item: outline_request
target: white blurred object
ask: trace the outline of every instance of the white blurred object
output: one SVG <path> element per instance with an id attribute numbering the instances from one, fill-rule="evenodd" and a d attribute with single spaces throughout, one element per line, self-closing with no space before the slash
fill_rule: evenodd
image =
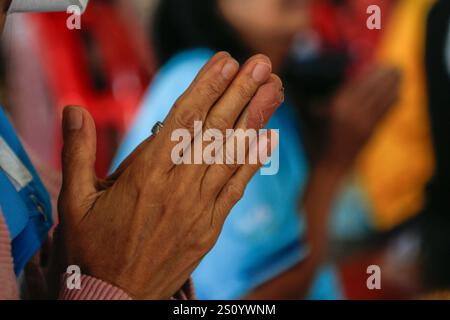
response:
<path id="1" fill-rule="evenodd" d="M 81 10 L 81 12 L 84 12 L 87 6 L 89 0 L 13 0 L 8 11 L 8 14 L 20 12 L 65 12 L 69 7 L 74 5 L 79 7 Z"/>

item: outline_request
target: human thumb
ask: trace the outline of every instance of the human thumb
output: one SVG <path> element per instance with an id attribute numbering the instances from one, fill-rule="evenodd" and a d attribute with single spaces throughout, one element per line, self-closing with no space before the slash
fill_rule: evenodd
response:
<path id="1" fill-rule="evenodd" d="M 94 168 L 96 156 L 96 133 L 94 121 L 89 113 L 81 107 L 69 106 L 63 110 L 63 138 L 64 142 L 62 154 L 62 161 L 63 181 L 60 199 L 60 205 L 73 207 L 85 204 L 87 197 L 96 192 L 96 177 Z"/>

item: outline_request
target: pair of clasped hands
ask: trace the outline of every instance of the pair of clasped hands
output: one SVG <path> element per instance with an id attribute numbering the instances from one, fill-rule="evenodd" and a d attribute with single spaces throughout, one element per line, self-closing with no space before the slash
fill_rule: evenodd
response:
<path id="1" fill-rule="evenodd" d="M 262 164 L 230 165 L 226 164 L 174 165 L 170 154 L 176 142 L 171 141 L 172 131 L 182 128 L 193 131 L 195 121 L 202 121 L 206 129 L 259 129 L 265 126 L 285 97 L 281 80 L 273 74 L 270 60 L 262 55 L 253 56 L 242 66 L 227 53 L 220 51 L 203 68 L 186 92 L 177 100 L 165 121 L 162 130 L 155 136 L 151 136 L 134 151 L 111 176 L 104 180 L 98 179 L 94 171 L 96 144 L 95 124 L 88 112 L 79 107 L 66 107 L 63 116 L 63 184 L 58 205 L 60 219 L 57 236 L 59 266 L 78 265 L 84 274 L 95 277 L 119 287 L 135 299 L 167 299 L 173 296 L 186 282 L 203 257 L 211 250 L 218 238 L 226 218 L 232 208 L 242 197 L 247 185 Z M 275 147 L 269 141 L 277 141 L 266 137 L 268 152 Z M 369 94 L 374 88 L 366 86 Z M 344 105 L 340 99 L 337 106 Z M 378 80 L 384 80 L 378 73 Z"/>

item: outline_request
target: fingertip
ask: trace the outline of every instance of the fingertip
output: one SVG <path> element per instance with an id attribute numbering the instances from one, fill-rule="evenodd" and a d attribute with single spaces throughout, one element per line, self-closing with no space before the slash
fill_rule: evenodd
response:
<path id="1" fill-rule="evenodd" d="M 281 81 L 277 76 L 273 75 L 270 80 L 261 86 L 257 91 L 255 95 L 249 104 L 248 108 L 247 123 L 247 128 L 256 129 L 263 129 L 267 124 L 272 116 L 284 101 L 284 89 L 282 86 Z"/>
<path id="2" fill-rule="evenodd" d="M 231 54 L 229 52 L 225 51 L 220 51 L 216 53 L 211 60 L 213 60 L 218 59 L 216 60 L 222 59 L 227 57 L 231 57 Z"/>
<path id="3" fill-rule="evenodd" d="M 280 85 L 281 87 L 282 85 L 282 81 L 280 77 L 276 74 L 272 73 L 270 77 L 270 80 L 268 80 L 276 83 Z"/>
<path id="4" fill-rule="evenodd" d="M 272 63 L 270 59 L 265 55 L 261 54 L 258 54 L 253 56 L 247 60 L 243 67 L 244 72 L 250 74 L 254 81 L 259 84 L 262 84 L 269 80 L 270 76 L 272 72 Z"/>
<path id="5" fill-rule="evenodd" d="M 71 131 L 75 130 L 79 130 L 82 128 L 83 124 L 83 113 L 81 108 L 77 106 L 66 106 L 63 111 L 63 125 L 65 129 Z"/>
<path id="6" fill-rule="evenodd" d="M 271 76 L 270 81 L 274 83 L 275 83 L 276 89 L 278 95 L 278 99 L 280 104 L 284 102 L 285 96 L 285 89 L 283 85 L 283 83 L 281 79 L 278 75 L 274 74 L 271 74 Z"/>
<path id="7" fill-rule="evenodd" d="M 217 67 L 217 65 L 221 65 L 226 59 L 231 58 L 232 58 L 230 54 L 229 53 L 225 51 L 221 51 L 221 52 L 216 53 L 209 61 L 206 65 L 205 67 L 206 67 L 205 71 L 207 71 L 211 68 Z"/>
<path id="8" fill-rule="evenodd" d="M 272 67 L 272 63 L 270 58 L 267 56 L 263 54 L 257 54 L 255 55 L 254 55 L 247 60 L 248 63 L 250 63 L 254 61 L 268 64 L 269 65 Z"/>

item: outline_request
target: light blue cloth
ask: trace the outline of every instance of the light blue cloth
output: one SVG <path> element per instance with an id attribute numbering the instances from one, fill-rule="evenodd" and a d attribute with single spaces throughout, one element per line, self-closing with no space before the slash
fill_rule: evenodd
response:
<path id="1" fill-rule="evenodd" d="M 248 293 L 258 286 L 289 269 L 302 260 L 308 253 L 308 245 L 302 240 L 305 233 L 305 224 L 302 216 L 298 212 L 298 202 L 303 189 L 308 171 L 307 162 L 300 137 L 296 112 L 285 103 L 275 114 L 268 125 L 269 128 L 280 129 L 280 169 L 278 175 L 268 176 L 256 175 L 248 186 L 244 197 L 232 211 L 214 248 L 205 258 L 196 271 L 193 276 L 197 294 L 200 299 L 237 299 Z M 180 96 L 193 80 L 198 72 L 211 56 L 212 52 L 205 49 L 196 49 L 179 54 L 161 69 L 153 83 L 134 122 L 119 151 L 113 167 L 117 167 L 141 142 L 147 138 L 154 123 L 164 120 L 176 99 Z M 332 299 L 341 299 L 339 282 L 333 267 L 327 267 L 322 274 L 330 281 L 318 281 L 311 294 L 311 298 Z"/>

